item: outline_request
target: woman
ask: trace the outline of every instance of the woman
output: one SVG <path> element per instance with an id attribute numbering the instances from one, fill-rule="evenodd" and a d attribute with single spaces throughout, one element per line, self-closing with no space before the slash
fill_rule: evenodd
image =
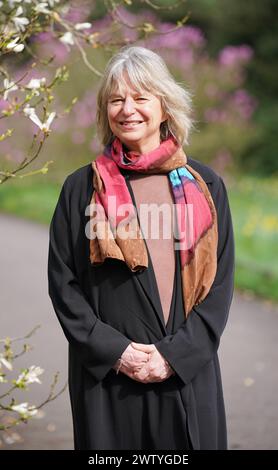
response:
<path id="1" fill-rule="evenodd" d="M 196 160 L 187 157 L 181 146 L 186 143 L 191 125 L 189 93 L 174 80 L 161 57 L 147 48 L 130 46 L 122 49 L 107 63 L 98 94 L 97 125 L 105 151 L 95 161 L 77 170 L 65 180 L 50 227 L 49 267 L 49 292 L 55 310 L 69 344 L 69 386 L 73 417 L 75 449 L 227 449 L 225 414 L 217 349 L 228 315 L 233 293 L 234 251 L 233 229 L 226 190 L 222 179 L 211 169 Z M 161 225 L 161 208 L 165 209 Z"/>

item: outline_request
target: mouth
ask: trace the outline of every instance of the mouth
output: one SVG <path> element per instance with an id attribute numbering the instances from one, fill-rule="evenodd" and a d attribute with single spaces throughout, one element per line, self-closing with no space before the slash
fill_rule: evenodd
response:
<path id="1" fill-rule="evenodd" d="M 136 120 L 138 121 L 120 121 L 120 124 L 121 126 L 131 128 L 136 127 L 142 123 L 144 122 L 142 121 Z"/>

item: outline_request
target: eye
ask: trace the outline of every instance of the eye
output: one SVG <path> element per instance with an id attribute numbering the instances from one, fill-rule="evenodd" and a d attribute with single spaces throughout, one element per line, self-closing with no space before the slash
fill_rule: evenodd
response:
<path id="1" fill-rule="evenodd" d="M 110 102 L 114 103 L 118 102 L 123 100 L 122 99 L 116 99 Z"/>
<path id="2" fill-rule="evenodd" d="M 136 99 L 138 100 L 145 100 L 147 99 L 143 97 L 139 97 L 139 98 Z"/>

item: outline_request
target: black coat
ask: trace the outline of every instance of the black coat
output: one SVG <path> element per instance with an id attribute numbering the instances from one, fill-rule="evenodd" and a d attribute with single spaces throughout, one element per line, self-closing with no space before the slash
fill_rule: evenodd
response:
<path id="1" fill-rule="evenodd" d="M 164 325 L 162 309 L 152 264 L 149 256 L 149 267 L 142 273 L 132 273 L 123 261 L 108 259 L 100 266 L 92 267 L 89 258 L 89 241 L 85 234 L 85 227 L 89 219 L 84 211 L 90 202 L 93 190 L 91 165 L 86 165 L 68 176 L 63 186 L 53 217 L 50 228 L 49 262 L 48 266 L 49 292 L 55 311 L 69 344 L 69 387 L 73 417 L 75 449 L 227 449 L 225 412 L 219 364 L 217 352 L 221 335 L 226 324 L 233 293 L 234 267 L 234 240 L 232 223 L 226 189 L 222 179 L 213 170 L 197 161 L 189 158 L 188 163 L 198 171 L 207 184 L 213 198 L 218 214 L 218 267 L 216 277 L 208 295 L 198 306 L 193 308 L 186 321 L 181 304 L 181 293 L 179 256 L 176 251 L 176 272 L 169 321 Z M 122 373 L 116 374 L 112 367 L 131 341 L 148 344 L 154 344 L 171 365 L 176 373 L 164 382 L 145 384 L 134 381 Z M 127 177 L 125 177 L 134 202 L 134 196 Z"/>

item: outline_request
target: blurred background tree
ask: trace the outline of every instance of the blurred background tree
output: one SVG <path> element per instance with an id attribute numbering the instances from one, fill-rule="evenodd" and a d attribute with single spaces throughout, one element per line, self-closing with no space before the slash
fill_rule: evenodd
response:
<path id="1" fill-rule="evenodd" d="M 160 18 L 165 21 L 175 21 L 183 14 L 185 6 L 190 14 L 188 24 L 193 24 L 201 29 L 207 41 L 207 50 L 212 57 L 217 57 L 220 50 L 228 44 L 234 46 L 245 44 L 250 46 L 254 52 L 253 60 L 248 64 L 245 86 L 250 93 L 258 99 L 259 105 L 254 113 L 253 120 L 258 126 L 259 131 L 242 151 L 239 157 L 242 164 L 242 168 L 256 174 L 272 175 L 278 173 L 278 142 L 276 138 L 276 124 L 278 120 L 278 6 L 277 0 L 247 0 L 243 1 L 239 0 L 187 0 L 185 4 L 170 10 L 160 10 Z M 142 8 L 139 2 L 133 2 L 132 8 L 136 11 Z M 164 5 L 170 5 L 168 0 L 160 0 L 155 4 Z"/>

